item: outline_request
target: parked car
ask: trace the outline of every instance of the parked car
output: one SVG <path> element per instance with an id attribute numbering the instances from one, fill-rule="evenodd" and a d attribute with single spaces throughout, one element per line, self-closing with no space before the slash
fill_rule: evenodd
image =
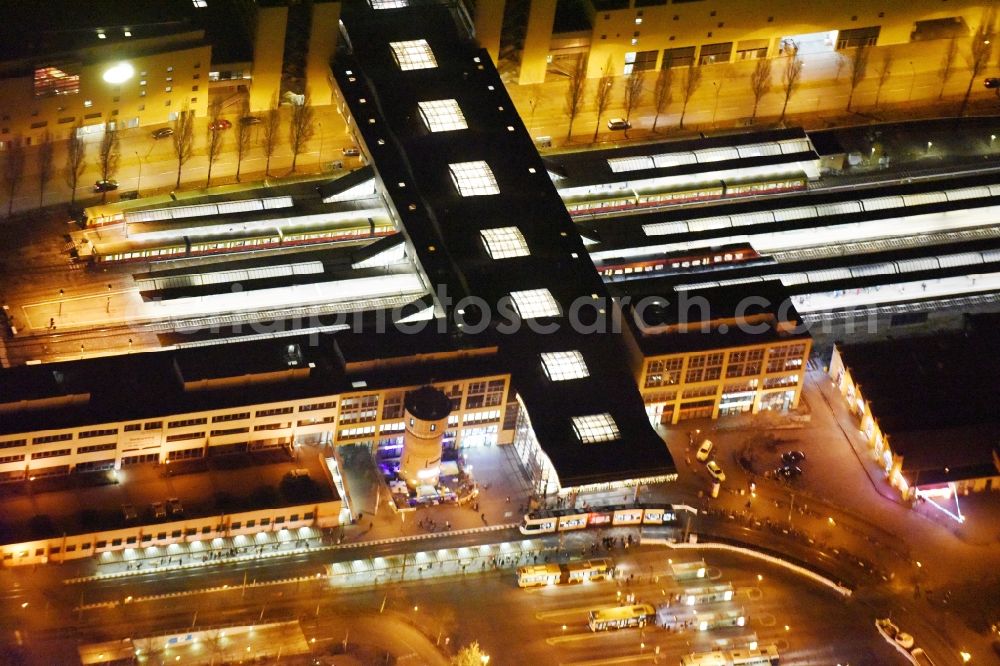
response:
<path id="1" fill-rule="evenodd" d="M 356 157 L 360 155 L 360 149 L 353 147 L 349 147 L 347 148 L 343 148 L 342 152 L 345 157 Z"/>
<path id="2" fill-rule="evenodd" d="M 988 89 L 996 89 L 1000 88 L 1000 78 L 990 77 L 992 78 L 986 78 L 984 82 L 984 86 Z"/>
<path id="3" fill-rule="evenodd" d="M 780 479 L 789 480 L 796 478 L 802 475 L 802 469 L 793 465 L 785 465 L 775 470 L 775 476 Z"/>
<path id="4" fill-rule="evenodd" d="M 781 460 L 784 465 L 794 465 L 804 460 L 806 456 L 803 452 L 795 450 L 782 453 Z"/>
<path id="5" fill-rule="evenodd" d="M 163 518 L 167 516 L 166 508 L 163 502 L 153 502 L 151 505 L 151 509 L 153 513 L 155 519 L 159 519 Z"/>
<path id="6" fill-rule="evenodd" d="M 262 121 L 260 117 L 254 116 L 245 116 L 240 119 L 240 123 L 243 125 L 253 125 L 260 124 Z"/>
<path id="7" fill-rule="evenodd" d="M 183 507 L 179 499 L 175 497 L 176 498 L 169 498 L 166 503 L 170 515 L 178 515 L 183 513 L 184 511 Z"/>
<path id="8" fill-rule="evenodd" d="M 117 181 L 111 180 L 96 181 L 93 192 L 97 193 L 108 192 L 117 190 L 119 186 Z"/>
<path id="9" fill-rule="evenodd" d="M 723 471 L 714 459 L 707 463 L 706 467 L 710 475 L 714 478 L 721 483 L 725 481 L 725 475 Z"/>
<path id="10" fill-rule="evenodd" d="M 212 131 L 225 130 L 230 128 L 232 124 L 229 120 L 225 119 L 219 119 L 214 122 L 209 124 L 209 129 Z"/>
<path id="11" fill-rule="evenodd" d="M 713 449 L 713 444 L 709 439 L 705 439 L 700 446 L 696 454 L 696 460 L 703 462 L 707 461 L 710 454 Z"/>
<path id="12" fill-rule="evenodd" d="M 909 634 L 901 631 L 892 621 L 886 618 L 876 620 L 876 626 L 880 633 L 888 640 L 893 641 L 905 650 L 911 650 L 914 645 L 914 638 Z"/>
<path id="13" fill-rule="evenodd" d="M 174 135 L 174 130 L 168 127 L 164 127 L 153 131 L 151 136 L 155 139 L 160 139 L 168 137 Z"/>
<path id="14" fill-rule="evenodd" d="M 612 118 L 608 121 L 607 126 L 609 130 L 627 130 L 631 128 L 631 124 L 626 120 L 622 118 Z"/>

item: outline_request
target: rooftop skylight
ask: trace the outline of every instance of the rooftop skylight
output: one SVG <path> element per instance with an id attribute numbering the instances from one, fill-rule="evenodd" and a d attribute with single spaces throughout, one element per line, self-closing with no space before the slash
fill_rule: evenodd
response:
<path id="1" fill-rule="evenodd" d="M 485 248 L 493 260 L 530 255 L 529 250 L 523 235 L 518 228 L 514 226 L 480 230 L 480 232 Z"/>
<path id="2" fill-rule="evenodd" d="M 542 366 L 549 379 L 553 381 L 562 381 L 589 377 L 589 372 L 583 356 L 578 350 L 542 353 L 541 358 Z"/>
<path id="3" fill-rule="evenodd" d="M 528 319 L 551 316 L 559 316 L 561 312 L 559 305 L 548 289 L 537 289 L 511 292 L 511 296 L 518 313 L 522 319 Z"/>
<path id="4" fill-rule="evenodd" d="M 572 422 L 575 433 L 582 443 L 598 443 L 616 440 L 620 438 L 620 432 L 612 416 L 608 413 L 573 417 Z"/>
<path id="5" fill-rule="evenodd" d="M 404 71 L 437 67 L 437 63 L 429 44 L 423 39 L 409 41 L 397 42 L 389 42 L 398 66 Z"/>
<path id="6" fill-rule="evenodd" d="M 485 161 L 473 161 L 471 162 L 454 163 L 449 165 L 452 178 L 460 194 L 464 197 L 490 195 L 499 194 L 499 188 L 491 170 Z"/>
<path id="7" fill-rule="evenodd" d="M 422 120 L 430 132 L 438 132 L 467 129 L 468 125 L 462 112 L 456 100 L 452 99 L 418 102 L 418 107 Z"/>

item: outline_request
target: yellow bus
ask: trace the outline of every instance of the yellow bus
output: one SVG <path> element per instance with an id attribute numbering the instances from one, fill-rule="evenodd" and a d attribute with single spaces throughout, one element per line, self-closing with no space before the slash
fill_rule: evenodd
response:
<path id="1" fill-rule="evenodd" d="M 610 607 L 592 610 L 589 614 L 588 624 L 592 632 L 614 629 L 642 627 L 655 618 L 655 610 L 651 605 L 645 604 L 630 605 Z"/>
<path id="2" fill-rule="evenodd" d="M 530 565 L 519 567 L 517 571 L 518 581 L 518 586 L 524 588 L 529 587 L 581 583 L 585 583 L 593 581 L 609 580 L 613 577 L 615 569 L 613 560 L 604 558 L 559 564 Z"/>

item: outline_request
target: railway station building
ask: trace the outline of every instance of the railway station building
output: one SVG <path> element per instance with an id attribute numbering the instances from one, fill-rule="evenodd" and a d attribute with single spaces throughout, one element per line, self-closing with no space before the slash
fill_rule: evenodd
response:
<path id="1" fill-rule="evenodd" d="M 992 384 L 1000 368 L 995 351 L 1000 340 L 997 326 L 1000 321 L 995 314 L 967 315 L 965 331 L 857 344 L 836 344 L 828 373 L 858 421 L 858 427 L 868 444 L 870 454 L 884 472 L 887 479 L 906 499 L 931 502 L 954 518 L 962 521 L 959 497 L 972 492 L 1000 490 L 1000 426 L 993 393 L 981 388 Z"/>

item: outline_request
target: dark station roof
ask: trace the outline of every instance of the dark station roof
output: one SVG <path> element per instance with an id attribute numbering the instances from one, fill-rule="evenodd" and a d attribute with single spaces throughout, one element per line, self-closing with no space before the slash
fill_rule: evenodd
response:
<path id="1" fill-rule="evenodd" d="M 995 391 L 988 390 L 1000 372 L 1000 358 L 996 353 L 1000 340 L 1000 314 L 968 315 L 965 331 L 838 346 L 841 356 L 894 451 L 903 456 L 903 471 L 923 473 L 922 483 L 951 474 L 944 469 L 974 469 L 990 465 L 1000 446 L 1000 420 L 996 408 Z"/>
<path id="2" fill-rule="evenodd" d="M 342 16 L 353 53 L 339 55 L 333 70 L 379 178 L 402 222 L 403 230 L 433 288 L 446 289 L 449 300 L 441 298 L 450 326 L 461 309 L 468 322 L 463 336 L 469 338 L 484 311 L 491 317 L 487 332 L 497 340 L 541 447 L 551 460 L 564 487 L 673 473 L 676 469 L 663 442 L 650 425 L 630 368 L 624 340 L 619 333 L 588 334 L 571 326 L 568 316 L 574 303 L 584 303 L 579 321 L 592 324 L 610 312 L 604 287 L 487 53 L 459 34 L 446 5 L 427 5 L 380 11 L 360 2 L 346 5 Z M 451 180 L 449 164 L 485 160 L 496 179 L 499 195 L 462 197 Z M 507 327 L 502 324 L 514 320 L 510 292 L 548 289 L 563 314 L 532 319 Z M 457 131 L 429 132 L 421 120 L 417 102 L 456 99 L 469 128 Z M 547 351 L 579 351 L 589 371 L 588 377 L 556 382 L 547 379 L 539 355 Z M 517 226 L 531 254 L 495 260 L 486 251 L 480 230 Z M 621 434 L 613 441 L 583 445 L 574 430 L 573 417 L 610 413 Z M 389 43 L 425 39 L 436 58 L 437 67 L 402 71 L 397 65 Z M 479 304 L 461 301 L 465 296 L 480 298 Z M 542 326 L 557 329 L 550 334 L 537 333 Z"/>

